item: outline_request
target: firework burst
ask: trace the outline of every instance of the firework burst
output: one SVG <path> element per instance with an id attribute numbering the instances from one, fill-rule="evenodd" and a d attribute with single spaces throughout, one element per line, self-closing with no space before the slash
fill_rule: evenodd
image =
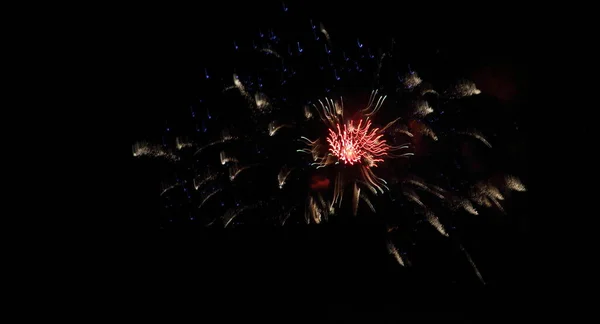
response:
<path id="1" fill-rule="evenodd" d="M 191 107 L 191 133 L 181 126 L 172 142 L 175 149 L 170 149 L 164 138 L 161 146 L 140 142 L 132 146 L 135 158 L 157 158 L 172 162 L 176 181 L 167 182 L 157 195 L 164 203 L 168 222 L 179 221 L 175 209 L 186 215 L 194 213 L 193 221 L 204 220 L 207 225 L 237 226 L 239 220 L 258 222 L 256 210 L 282 224 L 301 222 L 316 224 L 329 221 L 350 208 L 353 215 L 372 215 L 385 198 L 395 204 L 411 205 L 409 211 L 445 238 L 454 235 L 442 215 L 436 215 L 433 204 L 443 205 L 455 213 L 462 211 L 478 216 L 482 207 L 504 210 L 502 204 L 508 191 L 525 191 L 525 187 L 516 176 L 504 176 L 502 181 L 480 179 L 470 182 L 437 178 L 427 181 L 416 175 L 415 167 L 428 153 L 442 160 L 446 156 L 431 148 L 436 145 L 447 146 L 451 137 L 472 138 L 491 150 L 492 142 L 474 128 L 457 129 L 450 118 L 460 113 L 460 101 L 482 94 L 473 82 L 462 79 L 440 91 L 412 69 L 399 68 L 392 58 L 396 50 L 392 48 L 378 55 L 358 40 L 352 40 L 352 46 L 333 46 L 335 38 L 321 24 L 318 30 L 311 20 L 307 38 L 283 37 L 274 32 L 258 33 L 258 40 L 235 41 L 232 69 L 221 76 L 222 83 L 209 76 L 209 69 L 204 69 L 204 87 L 210 94 Z M 411 265 L 407 254 L 399 252 L 391 236 L 405 226 L 404 216 L 397 214 L 385 219 L 389 226 L 388 250 L 401 266 Z M 472 258 L 461 245 L 479 278 L 484 281 Z"/>

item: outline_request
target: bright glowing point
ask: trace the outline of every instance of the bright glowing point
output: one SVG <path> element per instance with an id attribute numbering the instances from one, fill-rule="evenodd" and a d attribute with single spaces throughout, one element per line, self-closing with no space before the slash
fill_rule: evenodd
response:
<path id="1" fill-rule="evenodd" d="M 353 121 L 351 121 L 341 129 L 339 123 L 337 126 L 337 134 L 333 129 L 329 129 L 329 135 L 327 139 L 329 146 L 329 151 L 340 160 L 347 164 L 352 165 L 364 158 L 369 161 L 369 165 L 376 166 L 376 162 L 381 162 L 384 160 L 379 157 L 387 156 L 390 146 L 386 144 L 385 140 L 379 140 L 383 135 L 378 133 L 379 128 L 370 129 L 371 123 L 369 119 L 363 126 L 363 119 L 355 126 Z"/>

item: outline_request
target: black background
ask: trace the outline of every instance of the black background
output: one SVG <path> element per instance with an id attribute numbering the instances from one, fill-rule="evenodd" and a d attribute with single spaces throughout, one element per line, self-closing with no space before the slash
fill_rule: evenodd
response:
<path id="1" fill-rule="evenodd" d="M 399 322 L 406 319 L 475 319 L 478 323 L 511 318 L 532 308 L 532 301 L 527 300 L 532 274 L 531 220 L 526 197 L 512 203 L 511 212 L 504 220 L 493 218 L 470 224 L 466 245 L 488 284 L 481 286 L 465 259 L 457 250 L 456 244 L 431 235 L 431 242 L 420 242 L 422 260 L 414 260 L 413 268 L 401 269 L 386 252 L 383 227 L 358 223 L 339 226 L 268 228 L 237 228 L 232 230 L 188 228 L 158 232 L 158 244 L 150 248 L 152 262 L 141 272 L 140 290 L 150 292 L 152 304 L 174 303 L 187 308 L 186 299 L 202 319 L 220 322 L 232 317 L 244 321 L 266 319 L 287 322 L 302 318 L 301 322 Z M 475 80 L 479 88 L 500 100 L 511 121 L 517 119 L 521 128 L 513 142 L 527 148 L 529 123 L 527 107 L 529 82 L 528 60 L 531 55 L 528 40 L 530 33 L 523 28 L 527 15 L 520 14 L 517 6 L 495 3 L 443 8 L 425 4 L 363 2 L 359 3 L 304 1 L 286 4 L 289 8 L 287 14 L 297 16 L 299 21 L 323 21 L 332 37 L 339 35 L 374 45 L 383 44 L 393 37 L 406 47 L 406 58 L 417 66 L 428 64 L 428 58 L 434 58 L 440 73 L 466 76 Z M 244 38 L 262 28 L 276 26 L 282 10 L 280 2 L 243 3 L 237 4 L 223 2 L 183 8 L 169 7 L 140 8 L 136 25 L 130 41 L 136 46 L 135 71 L 143 81 L 133 124 L 132 141 L 143 139 L 161 130 L 172 109 L 187 109 L 198 75 L 202 75 L 205 63 L 227 59 L 219 49 L 231 46 L 231 40 Z M 133 162 L 134 194 L 141 227 L 158 230 L 155 219 L 161 208 L 156 194 L 160 179 L 153 167 Z M 522 156 L 520 174 L 530 192 L 536 188 L 527 182 L 527 158 Z"/>

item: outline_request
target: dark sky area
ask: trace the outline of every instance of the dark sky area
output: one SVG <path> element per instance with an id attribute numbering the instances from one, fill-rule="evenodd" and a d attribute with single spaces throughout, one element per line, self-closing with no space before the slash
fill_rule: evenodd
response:
<path id="1" fill-rule="evenodd" d="M 149 294 L 149 305 L 175 304 L 188 308 L 178 301 L 186 299 L 198 320 L 205 322 L 239 322 L 262 321 L 316 323 L 399 323 L 408 320 L 470 320 L 481 323 L 509 320 L 532 307 L 526 296 L 531 273 L 531 221 L 526 197 L 514 197 L 506 215 L 494 215 L 463 224 L 461 242 L 467 246 L 488 284 L 482 287 L 458 247 L 458 240 L 441 238 L 432 233 L 416 248 L 419 252 L 411 268 L 400 268 L 385 250 L 385 228 L 376 224 L 355 223 L 314 227 L 207 229 L 197 226 L 158 231 L 157 245 L 152 247 L 148 265 L 144 269 L 147 279 L 139 280 L 140 290 Z M 487 95 L 493 97 L 498 108 L 491 115 L 477 117 L 498 122 L 493 127 L 513 130 L 499 149 L 511 153 L 511 161 L 505 161 L 527 183 L 527 158 L 529 122 L 528 102 L 530 50 L 522 23 L 526 18 L 516 7 L 494 2 L 434 9 L 434 3 L 410 4 L 396 1 L 330 2 L 306 1 L 286 2 L 288 19 L 282 13 L 282 3 L 276 1 L 232 3 L 223 1 L 200 6 L 178 7 L 174 5 L 141 9 L 137 13 L 142 19 L 134 26 L 131 41 L 140 51 L 134 69 L 142 81 L 131 142 L 159 135 L 166 121 L 194 102 L 197 84 L 206 66 L 219 66 L 229 58 L 224 48 L 233 46 L 233 40 L 251 39 L 258 30 L 285 28 L 287 33 L 301 32 L 304 27 L 295 30 L 289 19 L 308 25 L 310 20 L 323 22 L 332 38 L 344 43 L 358 39 L 374 48 L 387 46 L 393 36 L 398 46 L 406 47 L 405 58 L 415 70 L 433 70 L 442 75 L 470 78 Z M 140 226 L 156 231 L 156 218 L 161 208 L 156 190 L 160 183 L 160 172 L 147 164 L 133 163 L 134 199 L 139 202 Z"/>

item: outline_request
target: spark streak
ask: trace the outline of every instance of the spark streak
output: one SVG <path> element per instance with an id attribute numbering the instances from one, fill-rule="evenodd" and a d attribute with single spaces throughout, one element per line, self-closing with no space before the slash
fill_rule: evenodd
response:
<path id="1" fill-rule="evenodd" d="M 210 181 L 217 179 L 218 174 L 208 171 L 202 176 L 197 176 L 197 177 L 193 179 L 193 182 L 195 190 L 197 190 L 205 184 Z"/>
<path id="2" fill-rule="evenodd" d="M 241 207 L 237 208 L 232 208 L 228 209 L 222 217 L 222 222 L 223 220 L 224 227 L 227 227 L 235 217 L 239 216 L 244 211 L 258 207 L 262 205 L 262 203 L 258 203 Z"/>
<path id="3" fill-rule="evenodd" d="M 360 195 L 360 190 L 355 181 L 353 191 L 352 207 L 353 205 L 353 215 L 355 216 L 357 215 L 359 199 Z"/>
<path id="4" fill-rule="evenodd" d="M 186 138 L 180 137 L 176 137 L 176 146 L 178 150 L 180 150 L 184 148 L 191 147 L 193 146 L 193 143 L 191 142 Z"/>
<path id="5" fill-rule="evenodd" d="M 312 220 L 315 224 L 319 224 L 321 221 L 323 211 L 312 196 L 309 196 L 307 202 L 307 207 L 305 211 L 305 220 L 308 225 Z"/>
<path id="6" fill-rule="evenodd" d="M 291 125 L 287 124 L 278 124 L 275 120 L 268 124 L 269 136 L 274 136 L 280 129 L 288 127 L 291 127 Z"/>
<path id="7" fill-rule="evenodd" d="M 282 59 L 281 55 L 275 51 L 269 48 L 264 48 L 259 51 L 272 55 L 280 59 Z"/>
<path id="8" fill-rule="evenodd" d="M 174 161 L 178 161 L 179 157 L 159 145 L 152 145 L 146 142 L 136 142 L 132 147 L 133 157 L 139 157 L 146 156 L 156 158 L 164 158 L 168 160 Z"/>
<path id="9" fill-rule="evenodd" d="M 160 195 L 161 196 L 167 192 L 181 185 L 179 182 L 172 185 L 165 184 L 161 184 L 162 189 Z"/>
<path id="10" fill-rule="evenodd" d="M 388 240 L 387 243 L 387 248 L 389 253 L 393 255 L 396 260 L 400 265 L 404 267 L 405 265 L 405 263 L 394 244 L 390 241 L 392 240 Z"/>
<path id="11" fill-rule="evenodd" d="M 339 207 L 341 207 L 341 205 L 343 197 L 343 176 L 341 172 L 338 172 L 335 180 L 333 196 L 332 205 L 336 203 L 337 202 L 339 202 Z"/>
<path id="12" fill-rule="evenodd" d="M 287 166 L 283 166 L 280 171 L 278 175 L 278 180 L 279 188 L 282 189 L 289 175 L 293 169 L 294 168 L 288 168 Z"/>
<path id="13" fill-rule="evenodd" d="M 331 40 L 329 34 L 325 28 L 323 24 L 324 23 L 320 23 L 320 28 L 321 34 L 322 32 L 325 37 L 327 42 L 330 46 L 331 48 Z"/>
<path id="14" fill-rule="evenodd" d="M 229 154 L 224 151 L 221 151 L 220 154 L 220 161 L 222 165 L 224 165 L 231 162 L 232 163 L 237 163 L 238 161 L 236 157 Z"/>
<path id="15" fill-rule="evenodd" d="M 461 251 L 463 251 L 468 260 L 475 272 L 480 281 L 485 285 L 486 283 L 483 278 L 477 267 L 473 261 L 469 254 L 461 244 L 460 247 Z"/>
<path id="16" fill-rule="evenodd" d="M 478 88 L 477 90 L 475 83 L 468 80 L 461 80 L 452 87 L 446 93 L 452 98 L 460 98 L 480 94 L 481 92 Z"/>
<path id="17" fill-rule="evenodd" d="M 457 133 L 466 135 L 471 136 L 479 140 L 488 147 L 491 148 L 492 148 L 492 146 L 481 133 L 475 130 L 472 131 L 460 132 Z"/>
<path id="18" fill-rule="evenodd" d="M 224 129 L 221 134 L 221 139 L 212 142 L 198 149 L 194 154 L 195 155 L 196 155 L 208 148 L 216 145 L 226 143 L 237 139 L 238 138 L 230 135 L 228 130 Z"/>
<path id="19" fill-rule="evenodd" d="M 201 198 L 201 202 L 198 208 L 200 208 L 212 197 L 216 194 L 222 191 L 221 187 L 212 191 L 208 191 L 203 193 Z"/>
<path id="20" fill-rule="evenodd" d="M 436 216 L 431 212 L 426 210 L 425 215 L 427 220 L 438 232 L 444 236 L 448 237 L 449 235 L 448 234 L 439 220 L 437 216 Z"/>
<path id="21" fill-rule="evenodd" d="M 508 174 L 505 178 L 506 186 L 511 190 L 523 192 L 526 191 L 526 188 L 517 177 L 509 175 Z"/>
<path id="22" fill-rule="evenodd" d="M 234 181 L 239 174 L 243 171 L 248 169 L 260 165 L 258 164 L 249 165 L 241 167 L 236 163 L 235 163 L 229 167 L 229 177 L 231 181 Z"/>
<path id="23" fill-rule="evenodd" d="M 414 113 L 415 115 L 420 117 L 424 117 L 433 112 L 433 108 L 430 107 L 427 101 L 423 100 L 419 100 L 413 103 L 415 108 Z"/>

